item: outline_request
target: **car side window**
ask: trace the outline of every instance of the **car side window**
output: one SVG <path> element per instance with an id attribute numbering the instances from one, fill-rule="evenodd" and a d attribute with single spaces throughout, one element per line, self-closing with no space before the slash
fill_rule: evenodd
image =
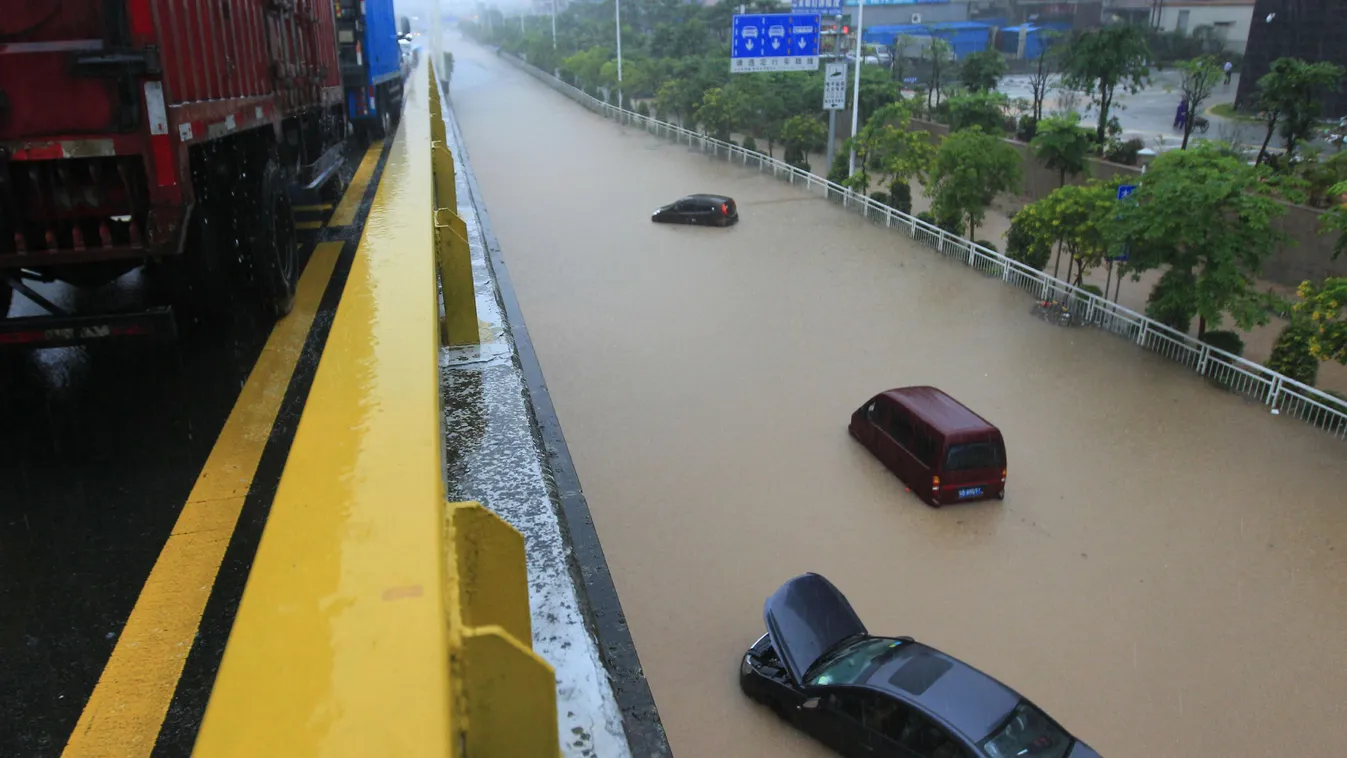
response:
<path id="1" fill-rule="evenodd" d="M 914 710 L 908 714 L 906 722 L 897 738 L 889 737 L 914 754 L 922 758 L 967 758 L 968 753 L 964 746 L 946 730 L 928 717 Z"/>
<path id="2" fill-rule="evenodd" d="M 844 691 L 829 693 L 823 700 L 824 707 L 833 712 L 853 719 L 860 723 L 863 715 L 863 705 L 861 696 L 857 693 Z"/>
<path id="3" fill-rule="evenodd" d="M 912 445 L 913 426 L 910 415 L 903 408 L 897 407 L 890 415 L 889 434 L 900 444 L 910 449 Z"/>
<path id="4" fill-rule="evenodd" d="M 873 399 L 866 407 L 866 419 L 877 425 L 881 424 L 882 410 L 878 402 Z"/>
<path id="5" fill-rule="evenodd" d="M 915 433 L 915 445 L 913 451 L 917 459 L 929 468 L 934 467 L 937 441 L 927 428 L 916 428 Z"/>
<path id="6" fill-rule="evenodd" d="M 895 742 L 902 744 L 902 737 L 913 713 L 908 706 L 891 698 L 882 696 L 867 697 L 863 717 L 863 723 L 865 727 Z"/>
<path id="7" fill-rule="evenodd" d="M 679 212 L 687 212 L 692 210 L 692 203 L 688 201 L 679 201 L 674 204 L 674 211 Z"/>

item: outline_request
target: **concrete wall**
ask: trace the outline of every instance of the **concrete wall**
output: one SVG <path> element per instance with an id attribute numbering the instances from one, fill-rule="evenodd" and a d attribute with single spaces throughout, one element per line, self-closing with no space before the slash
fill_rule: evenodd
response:
<path id="1" fill-rule="evenodd" d="M 1174 31 L 1178 29 L 1180 20 L 1184 13 L 1188 14 L 1186 33 L 1191 34 L 1194 29 L 1200 26 L 1214 26 L 1220 34 L 1223 29 L 1217 24 L 1229 24 L 1224 29 L 1226 49 L 1232 52 L 1243 53 L 1247 45 L 1254 5 L 1250 2 L 1192 4 L 1186 3 L 1166 4 L 1160 13 L 1159 27 L 1164 31 Z"/>
<path id="2" fill-rule="evenodd" d="M 912 3 L 908 4 L 873 4 L 867 0 L 864 15 L 864 20 L 867 27 L 879 25 L 910 24 L 913 14 L 920 14 L 922 24 L 964 21 L 969 20 L 969 2 Z M 853 23 L 858 10 L 855 0 L 848 0 L 843 10 L 852 16 Z"/>
<path id="3" fill-rule="evenodd" d="M 1347 254 L 1335 261 L 1331 260 L 1335 237 L 1319 235 L 1319 220 L 1323 211 L 1284 202 L 1288 212 L 1273 224 L 1295 242 L 1279 248 L 1263 268 L 1262 279 L 1293 288 L 1306 279 L 1317 281 L 1327 276 L 1347 277 Z M 1021 192 L 1015 196 L 1002 199 L 1014 210 L 1049 194 L 1059 186 L 1059 177 L 1057 173 L 1044 167 L 1035 157 L 1027 144 L 1012 140 L 1006 140 L 1021 153 L 1024 178 Z M 1138 179 L 1141 175 L 1141 169 L 1091 158 L 1088 176 L 1068 177 L 1068 182 L 1083 182 L 1090 178 L 1107 179 L 1120 175 Z M 912 125 L 937 137 L 942 137 L 950 132 L 946 125 L 912 119 Z"/>

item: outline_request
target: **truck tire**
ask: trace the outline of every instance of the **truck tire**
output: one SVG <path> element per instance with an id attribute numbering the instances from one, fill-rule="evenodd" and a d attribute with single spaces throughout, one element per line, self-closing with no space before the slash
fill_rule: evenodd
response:
<path id="1" fill-rule="evenodd" d="M 275 157 L 269 159 L 261 173 L 254 191 L 256 213 L 246 220 L 249 265 L 253 289 L 262 304 L 278 317 L 286 316 L 293 308 L 298 272 L 297 242 L 291 202 L 288 194 L 289 178 Z"/>
<path id="2" fill-rule="evenodd" d="M 6 318 L 13 299 L 13 290 L 6 281 L 0 280 L 0 320 Z"/>
<path id="3" fill-rule="evenodd" d="M 227 262 L 236 256 L 237 232 L 234 216 L 212 182 L 206 180 L 190 215 L 182 253 L 165 257 L 146 266 L 145 272 L 153 301 L 173 306 L 180 327 L 189 328 L 229 307 L 230 274 Z"/>

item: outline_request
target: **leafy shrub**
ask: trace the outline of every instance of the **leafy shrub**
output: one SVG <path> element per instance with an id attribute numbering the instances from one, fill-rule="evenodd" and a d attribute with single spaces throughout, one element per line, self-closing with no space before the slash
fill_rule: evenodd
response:
<path id="1" fill-rule="evenodd" d="M 1238 333 L 1225 330 L 1211 330 L 1206 332 L 1200 337 L 1200 341 L 1212 347 L 1219 349 L 1237 356 L 1242 357 L 1244 348 L 1244 342 Z"/>
<path id="2" fill-rule="evenodd" d="M 1136 165 L 1139 151 L 1145 147 L 1144 141 L 1138 138 L 1133 138 L 1124 142 L 1114 141 L 1109 143 L 1104 154 L 1105 160 L 1126 165 Z"/>
<path id="3" fill-rule="evenodd" d="M 1170 269 L 1157 282 L 1147 299 L 1146 315 L 1156 321 L 1183 333 L 1187 333 L 1196 314 L 1196 308 L 1191 297 L 1196 285 L 1195 276 L 1189 271 Z"/>
<path id="4" fill-rule="evenodd" d="M 1320 361 L 1310 354 L 1308 340 L 1316 331 L 1311 323 L 1301 320 L 1296 320 L 1286 326 L 1281 332 L 1275 342 L 1267 364 L 1268 369 L 1276 371 L 1304 384 L 1314 386 Z"/>
<path id="5" fill-rule="evenodd" d="M 1104 291 L 1098 285 L 1088 284 L 1081 284 L 1079 289 L 1094 295 L 1098 297 L 1103 298 L 1105 295 Z"/>
<path id="6" fill-rule="evenodd" d="M 1015 129 L 1015 133 L 1016 139 L 1024 142 L 1028 142 L 1032 141 L 1037 131 L 1038 122 L 1035 118 L 1029 115 L 1023 115 L 1019 119 Z"/>
<path id="7" fill-rule="evenodd" d="M 877 191 L 870 194 L 870 198 L 885 205 L 891 205 L 890 197 L 888 193 L 881 191 Z"/>
<path id="8" fill-rule="evenodd" d="M 1050 245 L 1034 244 L 1033 238 L 1025 229 L 1025 220 L 1017 213 L 1011 216 L 1011 225 L 1006 240 L 1006 256 L 1031 268 L 1041 271 L 1050 259 L 1052 250 Z M 1017 224 L 1016 218 L 1021 219 Z"/>
<path id="9" fill-rule="evenodd" d="M 744 137 L 742 145 L 745 149 L 754 151 L 758 150 L 755 139 L 750 135 Z"/>
<path id="10" fill-rule="evenodd" d="M 636 106 L 635 111 L 638 115 L 649 117 L 650 115 L 650 109 L 646 101 L 639 101 Z"/>
<path id="11" fill-rule="evenodd" d="M 890 186 L 890 190 L 889 194 L 891 206 L 904 213 L 910 214 L 912 210 L 912 194 L 910 186 L 905 180 L 900 179 L 894 181 Z"/>
<path id="12" fill-rule="evenodd" d="M 994 252 L 999 252 L 997 245 L 991 241 L 983 239 L 974 241 L 979 245 Z"/>
<path id="13" fill-rule="evenodd" d="M 915 215 L 917 219 L 933 226 L 938 226 L 938 225 L 933 215 L 928 211 L 923 211 Z"/>

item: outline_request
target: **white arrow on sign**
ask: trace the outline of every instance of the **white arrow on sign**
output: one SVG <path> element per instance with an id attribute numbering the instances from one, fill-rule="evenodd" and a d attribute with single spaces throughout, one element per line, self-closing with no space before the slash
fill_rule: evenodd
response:
<path id="1" fill-rule="evenodd" d="M 772 45 L 773 49 L 779 49 L 780 45 L 780 44 L 779 40 L 775 39 L 772 40 Z"/>
<path id="2" fill-rule="evenodd" d="M 799 47 L 803 50 L 806 46 L 806 40 L 802 39 L 801 38 L 798 42 Z"/>
<path id="3" fill-rule="evenodd" d="M 745 45 L 748 50 L 752 50 L 754 46 L 752 40 L 746 40 Z"/>

